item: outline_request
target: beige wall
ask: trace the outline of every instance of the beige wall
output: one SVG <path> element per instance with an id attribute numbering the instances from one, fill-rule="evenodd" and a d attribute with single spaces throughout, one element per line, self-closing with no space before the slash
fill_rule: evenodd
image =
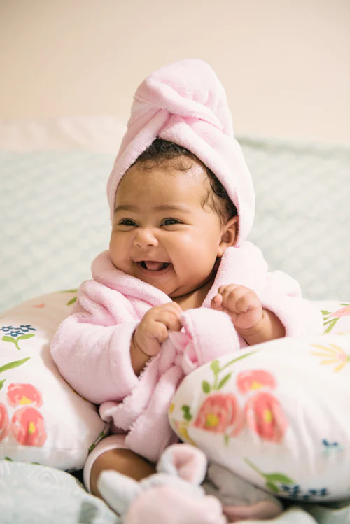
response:
<path id="1" fill-rule="evenodd" d="M 146 74 L 167 62 L 186 57 L 201 57 L 210 63 L 225 86 L 233 114 L 236 132 L 264 135 L 350 143 L 350 0 L 11 0 L 0 0 L 0 71 L 1 79 L 0 118 L 26 118 L 65 115 L 110 114 L 127 118 L 134 90 Z"/>

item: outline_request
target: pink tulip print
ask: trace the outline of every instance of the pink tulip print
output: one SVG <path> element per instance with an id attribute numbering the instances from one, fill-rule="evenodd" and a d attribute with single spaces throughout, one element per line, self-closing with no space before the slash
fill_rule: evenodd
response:
<path id="1" fill-rule="evenodd" d="M 271 373 L 267 371 L 263 370 L 248 370 L 239 373 L 237 377 L 237 386 L 240 393 L 245 394 L 251 391 L 256 391 L 261 389 L 265 387 L 272 389 L 276 388 L 276 383 L 275 379 Z"/>
<path id="2" fill-rule="evenodd" d="M 17 441 L 19 443 L 26 446 L 34 446 L 39 447 L 43 446 L 47 438 L 42 414 L 36 409 L 32 407 L 24 407 L 15 411 L 11 420 L 10 431 L 12 435 Z"/>
<path id="3" fill-rule="evenodd" d="M 350 305 L 348 305 L 344 307 L 331 314 L 330 313 L 330 317 L 337 318 L 339 318 L 350 315 Z"/>
<path id="4" fill-rule="evenodd" d="M 222 365 L 219 360 L 211 361 L 210 368 L 213 375 L 213 380 L 202 380 L 202 391 L 205 395 L 196 416 L 192 417 L 190 405 L 182 405 L 185 428 L 194 427 L 212 433 L 223 434 L 225 441 L 225 445 L 229 444 L 231 438 L 241 436 L 242 431 L 252 431 L 263 440 L 280 444 L 283 439 L 288 427 L 288 421 L 281 404 L 272 393 L 277 387 L 277 382 L 272 373 L 263 369 L 251 369 L 240 371 L 235 375 L 234 368 L 237 362 L 259 351 L 255 350 L 244 354 Z M 229 392 L 220 391 L 228 388 Z"/>
<path id="5" fill-rule="evenodd" d="M 194 423 L 194 426 L 211 432 L 224 434 L 228 432 L 229 428 L 232 428 L 239 418 L 239 409 L 238 402 L 235 396 L 231 394 L 222 394 L 218 393 L 212 395 L 205 399 L 199 410 L 198 414 Z"/>
<path id="6" fill-rule="evenodd" d="M 263 392 L 253 396 L 247 400 L 244 410 L 245 412 L 245 418 L 247 426 L 260 436 L 264 440 L 280 443 L 284 435 L 288 425 L 288 421 L 279 402 L 273 395 L 268 392 Z"/>
<path id="7" fill-rule="evenodd" d="M 27 405 L 31 404 L 40 407 L 43 402 L 41 394 L 35 387 L 30 384 L 10 384 L 8 387 L 7 396 L 9 405 L 13 407 L 20 405 Z"/>
<path id="8" fill-rule="evenodd" d="M 6 438 L 8 434 L 9 430 L 9 423 L 7 410 L 6 406 L 2 403 L 0 403 L 0 442 Z"/>
<path id="9" fill-rule="evenodd" d="M 37 408 L 42 406 L 43 402 L 42 396 L 39 390 L 31 384 L 23 383 L 13 383 L 8 386 L 6 397 L 7 399 L 7 405 L 0 403 L 0 441 L 12 437 L 20 444 L 24 446 L 29 446 L 42 447 L 47 439 L 43 414 Z M 8 412 L 8 408 L 15 408 L 12 414 L 12 419 Z"/>

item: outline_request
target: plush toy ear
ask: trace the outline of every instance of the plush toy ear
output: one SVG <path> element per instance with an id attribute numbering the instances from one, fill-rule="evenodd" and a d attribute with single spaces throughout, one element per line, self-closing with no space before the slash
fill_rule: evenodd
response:
<path id="1" fill-rule="evenodd" d="M 111 508 L 117 513 L 122 516 L 126 513 L 132 501 L 139 495 L 142 490 L 139 483 L 129 477 L 126 476 L 111 470 L 106 470 L 101 473 L 96 484 L 101 495 Z"/>
<path id="2" fill-rule="evenodd" d="M 170 475 L 179 477 L 184 480 L 194 485 L 200 485 L 204 479 L 206 472 L 207 461 L 203 452 L 192 446 L 185 444 L 175 444 L 166 449 L 162 455 L 157 465 L 157 471 L 160 473 L 165 473 Z"/>

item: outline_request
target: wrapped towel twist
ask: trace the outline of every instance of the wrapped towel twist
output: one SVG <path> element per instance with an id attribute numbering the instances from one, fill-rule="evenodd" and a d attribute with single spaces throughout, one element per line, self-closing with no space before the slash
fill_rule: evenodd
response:
<path id="1" fill-rule="evenodd" d="M 116 190 L 121 178 L 142 152 L 146 150 L 157 137 L 175 143 L 188 149 L 212 171 L 223 185 L 238 211 L 239 217 L 239 230 L 237 248 L 242 244 L 252 227 L 255 209 L 255 200 L 252 179 L 244 159 L 240 146 L 234 137 L 231 113 L 228 107 L 225 90 L 210 66 L 200 59 L 186 59 L 165 66 L 154 72 L 143 81 L 136 91 L 126 132 L 109 178 L 107 188 L 108 201 L 113 217 Z"/>

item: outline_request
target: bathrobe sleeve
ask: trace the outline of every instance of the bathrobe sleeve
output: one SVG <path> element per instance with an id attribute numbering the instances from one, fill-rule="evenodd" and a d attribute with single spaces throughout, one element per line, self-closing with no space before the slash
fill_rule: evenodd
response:
<path id="1" fill-rule="evenodd" d="M 320 310 L 310 301 L 302 298 L 300 286 L 296 280 L 282 271 L 268 271 L 268 266 L 259 248 L 249 242 L 245 242 L 240 248 L 231 247 L 226 250 L 220 265 L 217 279 L 216 290 L 221 285 L 226 285 L 234 283 L 246 286 L 254 291 L 260 299 L 264 308 L 273 312 L 281 321 L 285 327 L 287 336 L 304 336 L 323 333 L 323 319 Z M 215 290 L 207 298 L 213 298 Z M 242 339 L 240 344 L 245 345 Z M 208 300 L 207 306 L 211 305 Z"/>
<path id="2" fill-rule="evenodd" d="M 323 332 L 323 319 L 320 310 L 312 302 L 302 298 L 300 286 L 296 280 L 281 271 L 268 272 L 266 263 L 259 249 L 247 242 L 240 248 L 228 248 L 221 262 L 216 282 L 206 300 L 206 307 L 184 312 L 182 321 L 188 340 L 184 350 L 181 365 L 185 373 L 189 373 L 198 367 L 222 355 L 234 352 L 243 347 L 247 346 L 246 342 L 238 335 L 229 316 L 224 312 L 213 311 L 210 307 L 210 301 L 216 293 L 220 285 L 227 285 L 233 283 L 244 285 L 255 291 L 259 297 L 264 308 L 275 313 L 285 327 L 287 337 L 302 337 Z"/>
<path id="3" fill-rule="evenodd" d="M 117 291 L 110 289 L 95 281 L 91 280 L 82 284 L 79 289 L 75 312 L 62 322 L 51 343 L 51 355 L 63 377 L 78 393 L 90 401 L 97 404 L 110 400 L 121 400 L 130 393 L 139 381 L 133 370 L 130 355 L 130 343 L 133 332 L 139 320 L 129 300 Z"/>
<path id="4" fill-rule="evenodd" d="M 280 271 L 267 273 L 266 283 L 260 295 L 260 297 L 263 307 L 275 313 L 286 329 L 286 336 L 292 336 L 299 337 L 323 333 L 323 320 L 322 315 L 318 307 L 310 301 L 302 298 L 300 286 L 297 281 L 288 275 Z"/>

